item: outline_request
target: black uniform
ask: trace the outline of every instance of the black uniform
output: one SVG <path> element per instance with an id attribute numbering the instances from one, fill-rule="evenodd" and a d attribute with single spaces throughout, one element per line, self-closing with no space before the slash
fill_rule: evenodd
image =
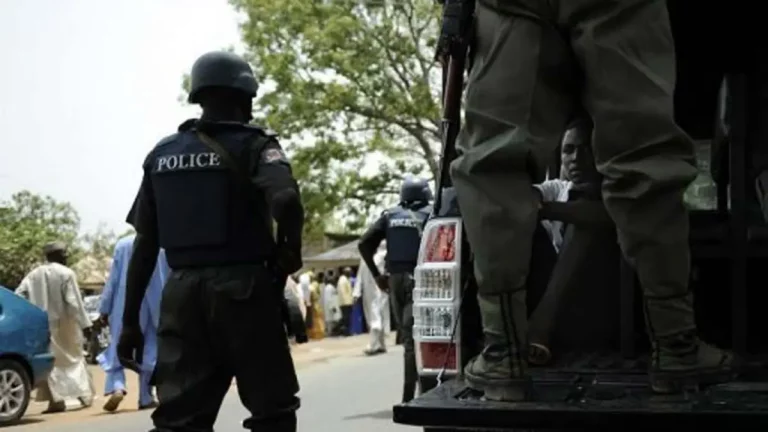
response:
<path id="1" fill-rule="evenodd" d="M 128 220 L 142 236 L 153 239 L 164 249 L 172 272 L 163 293 L 158 339 L 156 381 L 160 405 L 153 414 L 156 431 L 211 431 L 223 399 L 235 377 L 240 398 L 252 415 L 253 430 L 295 430 L 295 411 L 299 405 L 297 395 L 299 388 L 280 311 L 285 279 L 273 268 L 277 247 L 272 232 L 272 216 L 280 222 L 282 235 L 299 240 L 303 218 L 298 189 L 287 160 L 274 135 L 259 128 L 238 123 L 211 123 L 192 120 L 180 125 L 178 133 L 162 140 L 145 159 L 142 184 Z M 198 138 L 198 129 L 219 142 L 250 177 L 251 184 L 236 175 L 221 157 Z"/>
<path id="2" fill-rule="evenodd" d="M 363 259 L 375 278 L 380 276 L 373 257 L 382 240 L 386 239 L 387 253 L 385 262 L 386 270 L 389 275 L 390 298 L 395 312 L 395 319 L 403 338 L 404 352 L 404 376 L 403 403 L 413 399 L 418 378 L 415 355 L 413 333 L 412 291 L 414 286 L 413 273 L 416 266 L 423 227 L 432 210 L 428 203 L 429 196 L 425 183 L 418 183 L 420 188 L 424 188 L 423 200 L 405 202 L 399 206 L 385 211 L 361 238 L 359 248 Z M 403 189 L 411 186 L 407 182 Z"/>

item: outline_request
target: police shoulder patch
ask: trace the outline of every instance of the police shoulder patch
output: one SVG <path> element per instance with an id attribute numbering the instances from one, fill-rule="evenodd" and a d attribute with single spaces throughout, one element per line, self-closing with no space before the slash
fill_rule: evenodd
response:
<path id="1" fill-rule="evenodd" d="M 265 149 L 262 153 L 261 159 L 263 163 L 276 163 L 281 162 L 288 163 L 288 160 L 284 152 L 280 148 L 276 147 L 270 147 Z"/>

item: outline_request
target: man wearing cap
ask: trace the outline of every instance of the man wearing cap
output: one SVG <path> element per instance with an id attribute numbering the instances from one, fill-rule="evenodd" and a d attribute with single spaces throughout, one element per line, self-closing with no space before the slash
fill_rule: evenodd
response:
<path id="1" fill-rule="evenodd" d="M 62 242 L 55 242 L 46 245 L 43 250 L 47 262 L 33 269 L 23 280 L 15 292 L 48 313 L 52 353 L 55 358 L 54 368 L 46 382 L 40 385 L 37 392 L 37 401 L 48 402 L 47 413 L 66 411 L 66 401 L 77 399 L 84 406 L 89 406 L 93 403 L 94 389 L 91 376 L 87 369 L 82 347 L 84 337 L 82 331 L 92 325 L 85 308 L 74 271 L 67 267 L 67 248 Z"/>

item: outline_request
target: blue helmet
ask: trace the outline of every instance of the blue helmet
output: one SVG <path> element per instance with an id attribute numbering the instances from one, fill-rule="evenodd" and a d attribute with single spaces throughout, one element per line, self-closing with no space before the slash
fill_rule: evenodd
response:
<path id="1" fill-rule="evenodd" d="M 432 192 L 427 182 L 423 180 L 415 178 L 407 178 L 401 186 L 400 196 L 400 200 L 402 203 L 421 202 L 430 202 L 433 198 Z"/>

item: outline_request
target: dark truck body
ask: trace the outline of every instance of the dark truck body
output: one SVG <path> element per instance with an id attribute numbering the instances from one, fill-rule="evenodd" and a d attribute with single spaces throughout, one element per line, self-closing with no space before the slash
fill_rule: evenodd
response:
<path id="1" fill-rule="evenodd" d="M 756 173 L 767 169 L 768 137 L 762 123 L 768 124 L 768 86 L 760 72 L 766 62 L 757 36 L 747 33 L 757 8 L 740 4 L 740 8 L 720 1 L 709 3 L 696 2 L 696 14 L 679 0 L 668 1 L 678 55 L 678 81 L 676 91 L 676 115 L 678 123 L 695 139 L 707 143 L 700 157 L 710 162 L 699 165 L 715 182 L 711 208 L 691 210 L 692 289 L 696 292 L 697 320 L 702 338 L 739 353 L 747 364 L 736 382 L 674 396 L 652 395 L 646 378 L 648 345 L 643 322 L 639 289 L 636 277 L 615 248 L 613 263 L 580 291 L 590 298 L 567 305 L 574 311 L 559 318 L 557 324 L 561 355 L 553 366 L 532 368 L 533 395 L 530 401 L 519 403 L 488 402 L 466 387 L 458 371 L 481 349 L 482 337 L 467 243 L 457 228 L 460 281 L 460 304 L 457 308 L 457 332 L 452 336 L 454 367 L 442 374 L 442 384 L 437 386 L 435 361 L 420 360 L 421 395 L 412 401 L 392 408 L 395 423 L 419 426 L 431 431 L 536 429 L 545 430 L 614 429 L 644 430 L 661 425 L 668 427 L 713 427 L 725 430 L 768 430 L 768 372 L 764 356 L 768 353 L 768 292 L 765 288 L 768 265 L 768 236 L 753 186 Z M 424 232 L 443 221 L 460 221 L 449 179 L 443 178 L 438 192 L 443 198 Z M 417 341 L 417 355 L 423 356 L 429 337 Z M 442 149 L 444 155 L 456 154 L 452 147 Z M 425 294 L 414 295 L 414 311 L 419 301 Z M 444 170 L 452 156 L 441 160 Z M 559 167 L 559 157 L 555 157 L 552 167 Z M 535 249 L 532 266 L 537 265 Z M 427 241 L 422 239 L 422 255 Z"/>
<path id="2" fill-rule="evenodd" d="M 651 394 L 645 374 L 578 374 L 560 373 L 549 376 L 543 375 L 536 376 L 537 401 L 513 404 L 484 401 L 470 391 L 460 379 L 451 380 L 402 407 L 395 408 L 395 422 L 430 427 L 425 430 L 436 432 L 463 430 L 518 430 L 522 429 L 545 430 L 626 430 L 649 431 L 661 426 L 687 430 L 691 428 L 709 428 L 720 431 L 764 430 L 767 425 L 765 408 L 768 403 L 768 386 L 764 383 L 751 384 L 735 383 L 711 389 L 705 393 L 682 396 L 656 396 Z"/>

